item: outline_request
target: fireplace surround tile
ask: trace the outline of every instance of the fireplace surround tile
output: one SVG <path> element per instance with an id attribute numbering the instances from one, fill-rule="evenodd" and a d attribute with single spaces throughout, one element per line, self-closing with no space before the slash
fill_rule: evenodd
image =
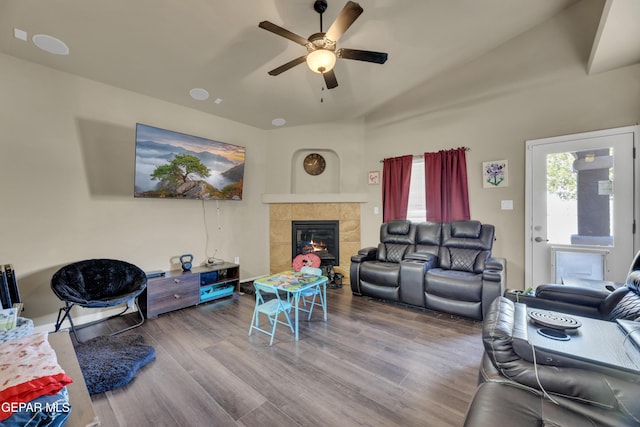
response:
<path id="1" fill-rule="evenodd" d="M 291 240 L 291 219 L 285 220 L 279 220 L 270 222 L 270 244 L 290 244 Z"/>
<path id="2" fill-rule="evenodd" d="M 361 233 L 360 232 L 360 221 L 351 219 L 340 219 L 340 230 L 341 240 L 345 242 L 359 242 Z M 353 252 L 349 257 L 354 254 Z"/>
<path id="3" fill-rule="evenodd" d="M 343 203 L 338 205 L 339 207 L 339 214 L 338 218 L 341 220 L 357 220 L 359 225 L 360 219 L 360 204 L 352 203 Z"/>
<path id="4" fill-rule="evenodd" d="M 301 221 L 308 220 L 339 220 L 340 260 L 340 265 L 336 267 L 335 271 L 345 276 L 344 283 L 348 283 L 350 257 L 360 249 L 360 203 L 275 203 L 270 205 L 270 269 L 272 274 L 291 268 L 291 222 L 295 220 Z"/>
<path id="5" fill-rule="evenodd" d="M 283 220 L 286 219 L 291 219 L 291 204 L 271 204 L 270 207 L 270 217 L 273 219 Z"/>

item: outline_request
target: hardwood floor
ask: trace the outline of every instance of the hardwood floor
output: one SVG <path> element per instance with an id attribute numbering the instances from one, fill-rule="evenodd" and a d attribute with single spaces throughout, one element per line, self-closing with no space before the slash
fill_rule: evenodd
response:
<path id="1" fill-rule="evenodd" d="M 291 332 L 279 324 L 273 346 L 268 347 L 269 337 L 260 333 L 247 336 L 255 298 L 250 294 L 162 315 L 127 333 L 140 334 L 156 349 L 156 359 L 141 370 L 130 384 L 114 391 L 92 396 L 93 404 L 103 426 L 425 426 L 461 426 L 467 407 L 476 388 L 478 368 L 482 354 L 481 323 L 442 314 L 419 310 L 351 295 L 350 286 L 328 290 L 328 323 L 322 320 L 321 310 L 314 312 L 312 321 L 300 321 L 300 340 L 296 342 Z M 95 326 L 82 330 L 81 340 L 103 332 L 105 326 Z M 111 320 L 107 327 L 120 328 L 122 320 Z"/>

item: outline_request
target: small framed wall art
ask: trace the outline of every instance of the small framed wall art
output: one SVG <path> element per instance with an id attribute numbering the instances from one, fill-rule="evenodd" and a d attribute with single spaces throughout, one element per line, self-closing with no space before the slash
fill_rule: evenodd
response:
<path id="1" fill-rule="evenodd" d="M 371 185 L 376 185 L 380 184 L 380 172 L 378 171 L 372 171 L 368 172 L 368 184 Z"/>
<path id="2" fill-rule="evenodd" d="M 495 161 L 491 161 L 483 162 L 483 166 L 482 170 L 483 176 L 483 188 L 491 188 L 508 187 L 508 160 L 497 160 Z"/>

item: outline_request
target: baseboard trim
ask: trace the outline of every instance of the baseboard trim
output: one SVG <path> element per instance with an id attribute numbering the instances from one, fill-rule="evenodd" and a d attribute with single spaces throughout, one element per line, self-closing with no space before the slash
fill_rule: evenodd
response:
<path id="1" fill-rule="evenodd" d="M 78 326 L 107 318 L 122 312 L 124 306 L 120 306 L 112 308 L 80 316 L 73 316 L 74 325 Z M 53 332 L 55 329 L 55 322 L 53 323 L 46 323 L 34 327 L 34 333 L 47 332 Z M 62 330 L 70 330 L 71 326 L 67 318 L 62 324 L 60 328 Z M 135 313 L 137 309 L 134 304 L 133 308 L 129 306 L 124 314 Z"/>

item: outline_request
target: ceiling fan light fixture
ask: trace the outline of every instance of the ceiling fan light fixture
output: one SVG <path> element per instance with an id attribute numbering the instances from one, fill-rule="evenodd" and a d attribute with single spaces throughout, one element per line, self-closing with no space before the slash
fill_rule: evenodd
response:
<path id="1" fill-rule="evenodd" d="M 320 48 L 315 50 L 311 52 L 307 55 L 306 60 L 307 64 L 312 71 L 318 73 L 323 73 L 331 71 L 334 67 L 337 59 L 335 52 L 330 50 Z"/>

